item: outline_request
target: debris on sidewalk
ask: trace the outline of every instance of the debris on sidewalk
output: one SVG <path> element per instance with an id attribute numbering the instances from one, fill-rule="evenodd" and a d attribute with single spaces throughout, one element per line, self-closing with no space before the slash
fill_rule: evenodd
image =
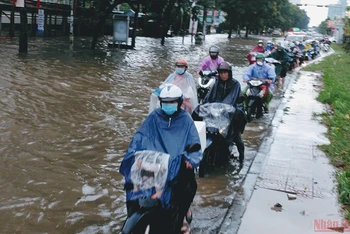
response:
<path id="1" fill-rule="evenodd" d="M 292 194 L 287 194 L 288 200 L 295 200 L 297 198 L 296 195 Z"/>
<path id="2" fill-rule="evenodd" d="M 280 203 L 276 203 L 273 208 L 272 206 L 271 209 L 271 210 L 275 210 L 277 212 L 281 212 L 282 210 L 282 205 Z"/>
<path id="3" fill-rule="evenodd" d="M 299 213 L 304 216 L 308 216 L 309 214 L 310 213 L 304 210 Z"/>

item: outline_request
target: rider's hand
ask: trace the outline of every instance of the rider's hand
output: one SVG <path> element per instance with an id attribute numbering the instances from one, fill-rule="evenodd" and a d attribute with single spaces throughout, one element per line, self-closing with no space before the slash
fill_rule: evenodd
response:
<path id="1" fill-rule="evenodd" d="M 247 83 L 249 81 L 247 80 L 243 80 L 244 83 Z"/>
<path id="2" fill-rule="evenodd" d="M 185 159 L 186 169 L 193 169 L 192 165 L 186 160 Z"/>
<path id="3" fill-rule="evenodd" d="M 272 82 L 272 80 L 271 79 L 267 79 L 267 83 L 271 84 Z"/>

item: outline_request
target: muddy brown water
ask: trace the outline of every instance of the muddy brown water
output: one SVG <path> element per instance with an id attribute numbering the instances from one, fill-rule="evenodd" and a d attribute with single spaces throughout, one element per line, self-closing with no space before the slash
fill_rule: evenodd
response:
<path id="1" fill-rule="evenodd" d="M 0 108 L 0 233 L 118 233 L 126 217 L 125 198 L 123 189 L 123 178 L 118 172 L 120 163 L 131 138 L 147 114 L 150 94 L 174 69 L 174 61 L 181 57 L 188 60 L 191 74 L 198 67 L 201 61 L 208 53 L 209 45 L 216 44 L 221 47 L 221 55 L 235 66 L 234 73 L 239 81 L 246 65 L 245 56 L 255 42 L 237 39 L 228 40 L 226 35 L 209 35 L 203 45 L 191 45 L 189 36 L 182 45 L 182 38 L 167 38 L 165 46 L 161 47 L 159 39 L 145 38 L 137 38 L 135 50 L 102 49 L 90 50 L 88 38 L 76 38 L 74 50 L 69 50 L 68 39 L 30 39 L 28 56 L 17 55 L 18 42 L 2 38 L 0 42 Z M 232 195 L 238 186 L 236 182 L 237 177 L 232 166 L 225 170 L 217 170 L 208 178 L 198 178 L 198 192 L 192 207 L 194 219 L 193 223 L 194 233 L 210 233 L 216 230 L 232 199 Z M 256 150 L 266 128 L 266 121 L 261 120 L 248 125 L 244 136 L 246 147 L 246 156 L 249 161 Z"/>

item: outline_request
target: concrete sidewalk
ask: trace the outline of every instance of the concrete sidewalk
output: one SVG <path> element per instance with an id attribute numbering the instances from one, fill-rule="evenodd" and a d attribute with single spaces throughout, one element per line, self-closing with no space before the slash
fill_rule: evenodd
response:
<path id="1" fill-rule="evenodd" d="M 316 146 L 329 143 L 325 135 L 327 129 L 319 123 L 321 119 L 314 115 L 324 112 L 324 106 L 315 100 L 322 84 L 318 79 L 317 74 L 302 72 L 300 76 L 291 81 L 277 112 L 271 126 L 271 134 L 265 138 L 243 184 L 242 189 L 225 217 L 220 229 L 219 233 L 258 234 L 266 233 L 301 234 L 320 232 L 333 232 L 327 228 L 329 224 L 334 228 L 341 227 L 342 219 L 340 212 L 341 208 L 337 201 L 337 189 L 335 181 L 335 169 L 329 164 L 329 160 Z M 296 200 L 289 200 L 287 194 L 292 194 L 296 196 Z M 278 203 L 282 206 L 281 210 L 271 208 Z"/>

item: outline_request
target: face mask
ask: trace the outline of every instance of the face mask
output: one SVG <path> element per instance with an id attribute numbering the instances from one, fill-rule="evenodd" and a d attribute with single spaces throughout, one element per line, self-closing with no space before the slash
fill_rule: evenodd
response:
<path id="1" fill-rule="evenodd" d="M 162 103 L 162 109 L 167 115 L 171 115 L 175 113 L 177 110 L 178 103 L 177 105 L 177 103 L 173 104 L 167 103 Z"/>
<path id="2" fill-rule="evenodd" d="M 210 54 L 211 59 L 214 59 L 212 60 L 217 59 L 218 55 L 217 54 L 213 55 Z"/>
<path id="3" fill-rule="evenodd" d="M 185 70 L 186 69 L 180 68 L 177 67 L 175 70 L 177 74 L 181 75 L 184 74 Z"/>
<path id="4" fill-rule="evenodd" d="M 262 47 L 264 45 L 262 44 L 258 44 L 259 47 Z"/>
<path id="5" fill-rule="evenodd" d="M 260 61 L 255 63 L 257 63 L 257 65 L 262 66 L 263 64 L 264 63 Z"/>

